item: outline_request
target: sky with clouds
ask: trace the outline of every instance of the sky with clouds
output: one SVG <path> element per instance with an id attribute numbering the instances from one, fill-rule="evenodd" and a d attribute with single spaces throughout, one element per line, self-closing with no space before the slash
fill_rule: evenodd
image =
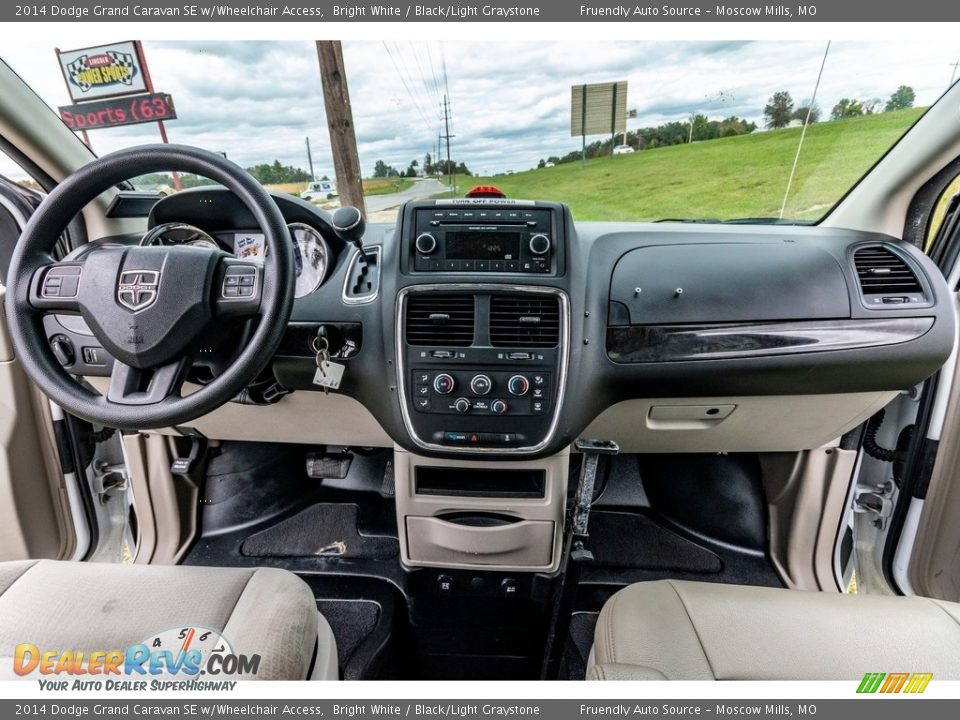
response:
<path id="1" fill-rule="evenodd" d="M 579 147 L 579 138 L 570 138 L 570 85 L 583 82 L 629 81 L 628 107 L 638 112 L 630 128 L 686 119 L 694 111 L 719 119 L 733 114 L 762 123 L 762 108 L 772 92 L 787 89 L 798 102 L 812 94 L 826 42 L 552 42 L 539 39 L 535 42 L 345 41 L 343 49 L 363 172 L 370 175 L 377 159 L 401 168 L 435 148 L 442 122 L 441 97 L 449 90 L 452 113 L 452 155 L 480 174 L 527 169 L 548 155 L 561 155 Z M 172 94 L 179 117 L 167 125 L 171 141 L 197 145 L 221 152 L 244 166 L 275 160 L 306 168 L 305 137 L 310 136 L 317 174 L 333 174 L 315 47 L 310 42 L 243 42 L 144 42 L 145 52 L 156 90 Z M 933 103 L 946 88 L 960 47 L 935 44 L 905 32 L 901 41 L 835 41 L 831 48 L 816 102 L 827 112 L 840 97 L 885 98 L 902 83 L 915 88 L 918 106 Z M 21 42 L 5 37 L 0 55 L 52 108 L 70 103 L 53 49 L 37 41 Z M 159 138 L 153 124 L 91 131 L 91 141 L 97 154 Z M 15 176 L 8 160 L 0 157 L 0 172 Z M 75 45 L 60 44 L 63 49 L 86 45 L 79 33 Z"/>

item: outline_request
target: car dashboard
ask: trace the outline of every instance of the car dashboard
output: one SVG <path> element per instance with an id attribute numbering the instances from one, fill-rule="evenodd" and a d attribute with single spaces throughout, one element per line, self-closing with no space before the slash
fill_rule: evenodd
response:
<path id="1" fill-rule="evenodd" d="M 937 268 L 916 248 L 892 237 L 814 226 L 577 222 L 561 203 L 499 199 L 419 200 L 404 204 L 395 223 L 367 225 L 363 253 L 336 235 L 327 212 L 292 196 L 274 195 L 297 249 L 297 297 L 285 338 L 259 382 L 271 391 L 249 394 L 197 421 L 197 430 L 213 438 L 353 445 L 394 445 L 422 456 L 487 459 L 552 457 L 583 435 L 612 439 L 632 451 L 669 452 L 809 449 L 831 442 L 936 371 L 948 357 L 957 333 L 950 292 Z M 263 238 L 243 204 L 223 188 L 199 188 L 164 198 L 152 208 L 145 237 L 105 239 L 110 242 L 209 242 L 245 258 L 263 252 Z M 109 373 L 111 362 L 78 317 L 58 316 L 47 319 L 50 343 L 71 349 L 57 354 L 69 371 L 95 384 Z M 316 384 L 318 347 L 324 346 L 345 369 L 341 385 L 331 393 Z M 198 384 L 217 372 L 216 362 L 199 363 Z M 228 348 L 197 348 L 198 358 L 230 352 Z"/>

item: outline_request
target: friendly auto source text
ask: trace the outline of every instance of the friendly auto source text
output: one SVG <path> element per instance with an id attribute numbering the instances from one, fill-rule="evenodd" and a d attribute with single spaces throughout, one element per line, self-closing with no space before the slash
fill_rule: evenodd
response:
<path id="1" fill-rule="evenodd" d="M 637 5 L 603 6 L 580 5 L 580 16 L 585 17 L 635 19 L 650 17 L 703 18 L 708 20 L 714 17 L 772 17 L 784 19 L 798 17 L 814 17 L 817 13 L 817 5 L 787 5 L 775 4 L 749 7 L 717 5 L 713 8 L 660 5 Z"/>

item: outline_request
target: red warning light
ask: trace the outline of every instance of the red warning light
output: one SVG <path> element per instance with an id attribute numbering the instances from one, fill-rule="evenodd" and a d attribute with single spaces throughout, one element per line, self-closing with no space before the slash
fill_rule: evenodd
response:
<path id="1" fill-rule="evenodd" d="M 475 187 L 466 193 L 465 197 L 470 198 L 506 198 L 506 194 L 501 190 L 495 186 L 489 185 L 480 185 Z"/>

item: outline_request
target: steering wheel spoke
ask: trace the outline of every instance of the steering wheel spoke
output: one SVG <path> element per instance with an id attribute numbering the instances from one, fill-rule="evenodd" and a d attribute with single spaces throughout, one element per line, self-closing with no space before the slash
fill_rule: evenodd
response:
<path id="1" fill-rule="evenodd" d="M 106 397 L 109 402 L 124 405 L 154 405 L 172 397 L 179 397 L 192 361 L 187 357 L 181 357 L 176 360 L 156 368 L 142 369 L 133 368 L 118 361 L 114 361 Z"/>
<path id="2" fill-rule="evenodd" d="M 241 317 L 259 315 L 263 284 L 263 263 L 254 260 L 223 257 L 220 262 L 214 286 L 214 303 L 217 315 L 224 317 Z"/>
<path id="3" fill-rule="evenodd" d="M 82 261 L 72 260 L 67 262 L 54 262 L 41 267 L 35 272 L 31 280 L 29 291 L 29 302 L 32 307 L 43 312 L 59 312 L 75 314 L 79 312 L 79 290 L 84 268 Z"/>

